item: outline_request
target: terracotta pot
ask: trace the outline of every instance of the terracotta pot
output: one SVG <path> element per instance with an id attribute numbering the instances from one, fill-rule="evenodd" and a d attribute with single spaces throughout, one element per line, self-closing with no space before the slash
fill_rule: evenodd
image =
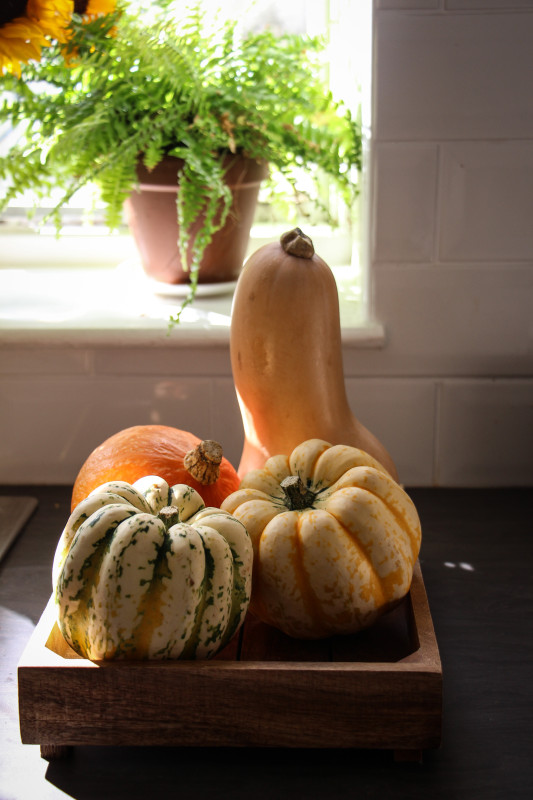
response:
<path id="1" fill-rule="evenodd" d="M 151 172 L 140 164 L 138 168 L 139 190 L 133 192 L 126 202 L 126 216 L 146 274 L 159 281 L 171 284 L 189 283 L 189 272 L 183 270 L 177 245 L 178 229 L 176 208 L 177 178 L 180 162 L 176 157 L 166 157 Z M 244 260 L 261 181 L 267 174 L 267 165 L 239 156 L 229 156 L 227 178 L 233 197 L 233 203 L 224 226 L 216 233 L 204 253 L 199 273 L 198 283 L 216 283 L 237 280 Z"/>

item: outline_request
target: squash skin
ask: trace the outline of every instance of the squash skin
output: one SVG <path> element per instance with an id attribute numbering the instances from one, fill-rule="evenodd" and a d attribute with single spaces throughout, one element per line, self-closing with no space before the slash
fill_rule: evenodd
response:
<path id="1" fill-rule="evenodd" d="M 57 546 L 53 568 L 53 583 L 59 629 L 69 645 L 82 657 L 95 661 L 114 659 L 189 659 L 210 658 L 226 645 L 241 625 L 247 612 L 251 591 L 252 545 L 245 527 L 227 512 L 217 508 L 206 508 L 197 492 L 187 485 L 170 486 L 158 476 L 147 476 L 132 485 L 122 482 L 110 482 L 94 490 L 71 514 Z"/>
<path id="2" fill-rule="evenodd" d="M 279 241 L 259 248 L 247 261 L 237 283 L 232 310 L 230 348 L 233 376 L 244 429 L 244 445 L 238 471 L 241 478 L 252 469 L 261 468 L 269 457 L 278 453 L 289 452 L 305 440 L 317 437 L 335 444 L 348 444 L 363 450 L 374 456 L 397 481 L 398 477 L 393 460 L 383 445 L 353 414 L 348 403 L 344 380 L 338 295 L 335 279 L 328 265 L 315 252 L 310 258 L 289 255 Z"/>
<path id="3" fill-rule="evenodd" d="M 272 456 L 262 469 L 250 471 L 244 478 L 238 491 L 226 498 L 222 507 L 244 523 L 251 537 L 254 550 L 253 587 L 250 611 L 263 621 L 296 638 L 316 639 L 338 634 L 351 634 L 368 627 L 380 616 L 398 604 L 409 590 L 421 543 L 421 525 L 415 506 L 409 497 L 373 457 L 359 449 L 314 439 L 302 443 L 289 455 Z M 303 486 L 311 495 L 299 511 L 290 507 L 281 484 L 289 476 L 299 476 Z"/>
<path id="4" fill-rule="evenodd" d="M 215 483 L 206 486 L 194 479 L 184 464 L 187 452 L 201 443 L 201 439 L 192 433 L 169 426 L 159 425 L 137 425 L 118 431 L 103 442 L 92 451 L 80 469 L 74 484 L 71 501 L 71 511 L 98 486 L 111 481 L 121 480 L 131 484 L 147 475 L 158 475 L 170 485 L 185 483 L 198 491 L 207 506 L 219 507 L 223 499 L 239 486 L 239 478 L 235 469 L 224 456 L 220 465 L 220 474 Z"/>

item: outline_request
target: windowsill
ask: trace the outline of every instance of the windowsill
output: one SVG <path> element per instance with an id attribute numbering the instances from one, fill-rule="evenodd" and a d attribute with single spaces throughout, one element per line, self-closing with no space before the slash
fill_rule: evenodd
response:
<path id="1" fill-rule="evenodd" d="M 169 319 L 178 312 L 182 298 L 173 296 L 177 289 L 149 281 L 136 261 L 129 236 L 96 237 L 83 248 L 78 237 L 62 237 L 60 251 L 54 238 L 30 235 L 5 235 L 0 272 L 0 333 L 2 345 L 91 347 L 106 346 L 159 346 L 170 347 L 228 345 L 230 331 L 232 286 L 226 287 L 226 291 L 200 289 L 193 305 L 183 310 L 180 324 L 169 330 Z M 352 267 L 332 266 L 338 287 L 343 342 L 351 346 L 379 349 L 384 343 L 384 332 L 381 324 L 370 321 Z M 341 245 L 333 253 L 331 241 L 326 239 L 316 248 L 320 253 L 326 247 L 328 264 L 341 263 L 346 254 Z M 250 252 L 264 242 L 255 239 L 250 246 Z M 79 257 L 85 251 L 88 260 Z M 56 260 L 59 251 L 62 261 Z"/>

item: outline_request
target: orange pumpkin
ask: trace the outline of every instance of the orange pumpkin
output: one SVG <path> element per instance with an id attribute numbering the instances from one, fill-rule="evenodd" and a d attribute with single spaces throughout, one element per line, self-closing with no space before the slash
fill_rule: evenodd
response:
<path id="1" fill-rule="evenodd" d="M 211 440 L 202 440 L 190 432 L 163 425 L 138 425 L 121 430 L 107 439 L 91 453 L 81 468 L 74 484 L 71 503 L 72 510 L 97 487 L 110 481 L 123 480 L 130 484 L 147 475 L 158 475 L 170 485 L 186 484 L 198 491 L 206 506 L 220 507 L 223 500 L 239 487 L 239 479 L 235 469 L 223 455 L 221 446 Z"/>

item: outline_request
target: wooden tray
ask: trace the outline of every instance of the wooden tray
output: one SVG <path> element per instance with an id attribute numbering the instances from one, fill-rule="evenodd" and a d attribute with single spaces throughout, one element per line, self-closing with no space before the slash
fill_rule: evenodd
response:
<path id="1" fill-rule="evenodd" d="M 248 616 L 240 633 L 215 659 L 208 661 L 107 662 L 96 664 L 77 656 L 65 642 L 55 623 L 54 604 L 50 601 L 24 652 L 18 666 L 19 710 L 22 743 L 41 744 L 41 754 L 46 758 L 62 755 L 69 745 L 148 745 L 329 748 L 377 748 L 394 750 L 396 758 L 420 759 L 422 751 L 440 745 L 442 704 L 442 673 L 441 664 L 421 571 L 417 563 L 410 592 L 401 605 L 378 621 L 372 628 L 356 635 L 313 642 L 296 641 Z"/>

